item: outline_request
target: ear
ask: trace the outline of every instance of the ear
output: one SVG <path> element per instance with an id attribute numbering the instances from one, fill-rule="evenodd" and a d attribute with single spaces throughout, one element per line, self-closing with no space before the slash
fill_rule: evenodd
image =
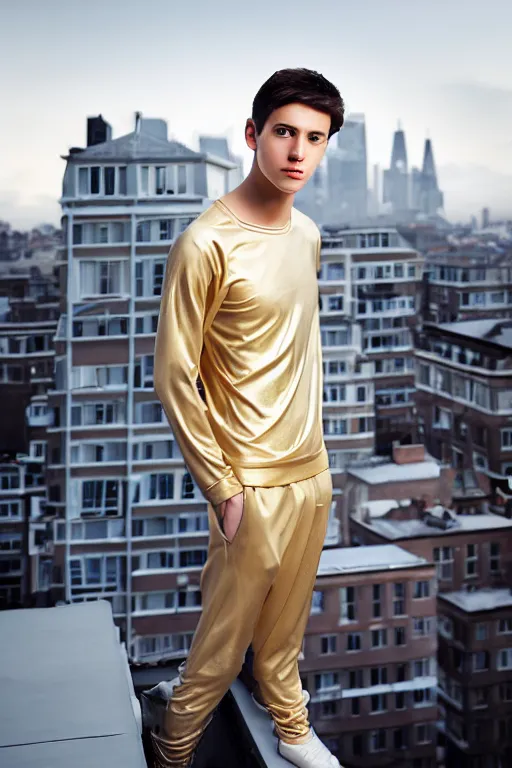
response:
<path id="1" fill-rule="evenodd" d="M 246 122 L 245 131 L 245 137 L 247 145 L 250 149 L 255 150 L 257 149 L 257 134 L 255 122 L 252 118 L 248 118 Z"/>

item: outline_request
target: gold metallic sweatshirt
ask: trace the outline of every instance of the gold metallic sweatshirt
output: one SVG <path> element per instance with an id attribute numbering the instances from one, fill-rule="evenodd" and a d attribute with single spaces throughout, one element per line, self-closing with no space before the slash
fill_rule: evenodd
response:
<path id="1" fill-rule="evenodd" d="M 241 221 L 218 199 L 180 235 L 170 250 L 165 274 L 155 348 L 154 386 L 189 470 L 206 499 L 216 505 L 242 491 L 244 485 L 269 487 L 303 480 L 329 468 L 322 428 L 322 366 L 318 303 L 317 273 L 320 263 L 320 232 L 312 220 L 293 207 L 290 220 L 284 228 L 265 227 Z M 203 383 L 206 403 L 201 398 L 196 385 L 198 373 Z"/>

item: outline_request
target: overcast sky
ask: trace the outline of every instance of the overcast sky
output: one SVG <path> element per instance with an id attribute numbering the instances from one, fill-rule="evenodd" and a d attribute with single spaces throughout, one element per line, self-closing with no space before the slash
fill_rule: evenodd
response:
<path id="1" fill-rule="evenodd" d="M 0 5 L 0 217 L 20 226 L 59 221 L 59 203 L 64 162 L 60 157 L 72 146 L 86 146 L 86 117 L 101 113 L 112 126 L 114 138 L 134 129 L 134 111 L 168 120 L 170 135 L 196 149 L 198 133 L 228 133 L 234 151 L 244 155 L 247 171 L 252 154 L 245 147 L 243 132 L 256 90 L 276 69 L 303 66 L 319 71 L 338 86 L 349 111 L 366 114 L 369 162 L 388 166 L 393 134 L 399 119 L 405 131 L 410 165 L 421 165 L 424 137 L 431 136 L 448 217 L 466 219 L 488 204 L 496 215 L 512 215 L 512 3 L 507 0 L 353 0 L 292 0 L 280 3 L 275 0 L 188 0 L 6 0 Z"/>

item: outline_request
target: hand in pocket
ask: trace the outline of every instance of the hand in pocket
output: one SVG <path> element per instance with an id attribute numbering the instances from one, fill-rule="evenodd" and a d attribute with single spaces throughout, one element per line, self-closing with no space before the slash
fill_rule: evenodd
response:
<path id="1" fill-rule="evenodd" d="M 237 532 L 241 522 L 244 510 L 244 494 L 241 492 L 223 502 L 215 508 L 222 529 L 229 542 L 232 542 Z"/>

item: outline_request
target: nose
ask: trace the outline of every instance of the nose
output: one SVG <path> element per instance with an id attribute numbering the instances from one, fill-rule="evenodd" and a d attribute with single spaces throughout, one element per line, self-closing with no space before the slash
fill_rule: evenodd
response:
<path id="1" fill-rule="evenodd" d="M 289 157 L 290 161 L 301 161 L 304 159 L 305 151 L 305 141 L 304 137 L 296 136 L 295 140 L 289 151 Z"/>

